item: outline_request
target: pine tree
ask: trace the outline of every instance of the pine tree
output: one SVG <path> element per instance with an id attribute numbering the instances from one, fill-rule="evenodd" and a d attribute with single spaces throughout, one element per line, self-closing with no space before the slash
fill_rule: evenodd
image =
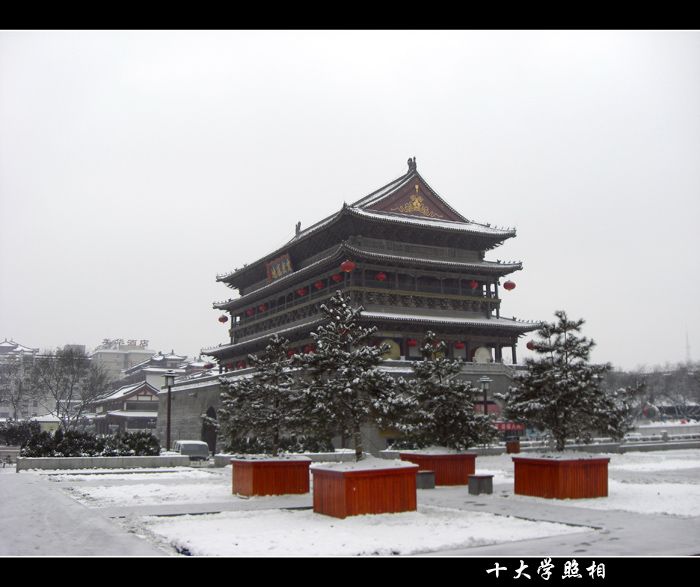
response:
<path id="1" fill-rule="evenodd" d="M 395 428 L 404 435 L 406 443 L 418 448 L 433 446 L 439 446 L 462 450 L 474 445 L 489 443 L 497 433 L 488 416 L 475 413 L 473 398 L 478 389 L 472 388 L 470 383 L 457 378 L 464 364 L 459 360 L 451 360 L 444 357 L 447 348 L 445 343 L 437 340 L 434 333 L 428 332 L 425 337 L 425 343 L 421 350 L 424 360 L 412 363 L 415 378 L 407 382 L 400 381 L 399 385 L 405 390 L 403 397 L 406 402 L 410 402 L 410 409 L 404 409 L 402 416 L 395 424 Z"/>
<path id="2" fill-rule="evenodd" d="M 253 374 L 229 381 L 222 378 L 221 408 L 218 412 L 219 429 L 222 435 L 232 439 L 236 438 L 253 437 L 265 444 L 272 444 L 272 456 L 278 456 L 281 436 L 294 431 L 300 422 L 302 410 L 300 402 L 302 397 L 301 392 L 296 384 L 288 357 L 289 342 L 275 333 L 266 349 L 266 353 L 263 357 L 249 356 L 249 361 L 256 370 Z"/>
<path id="3" fill-rule="evenodd" d="M 358 320 L 363 308 L 352 308 L 350 299 L 339 291 L 321 308 L 329 321 L 312 334 L 315 340 L 315 351 L 304 355 L 295 355 L 294 362 L 304 369 L 307 379 L 306 386 L 307 414 L 313 425 L 315 433 L 320 436 L 335 435 L 349 436 L 353 439 L 358 462 L 363 456 L 361 426 L 369 422 L 381 425 L 386 422 L 394 396 L 395 383 L 391 377 L 377 368 L 382 361 L 382 357 L 389 349 L 388 345 L 375 346 L 370 342 L 378 329 L 361 327 Z"/>
<path id="4" fill-rule="evenodd" d="M 558 321 L 544 324 L 537 332 L 539 340 L 533 342 L 533 350 L 539 355 L 537 359 L 526 358 L 527 371 L 517 377 L 517 386 L 512 387 L 502 397 L 506 402 L 504 417 L 527 426 L 549 431 L 554 440 L 556 451 L 564 451 L 567 439 L 578 439 L 588 442 L 595 433 L 619 439 L 629 430 L 630 426 L 626 408 L 614 393 L 607 393 L 603 387 L 603 375 L 612 369 L 611 364 L 593 365 L 589 363 L 590 352 L 595 345 L 594 341 L 578 335 L 585 320 L 569 320 L 565 311 L 556 311 Z"/>

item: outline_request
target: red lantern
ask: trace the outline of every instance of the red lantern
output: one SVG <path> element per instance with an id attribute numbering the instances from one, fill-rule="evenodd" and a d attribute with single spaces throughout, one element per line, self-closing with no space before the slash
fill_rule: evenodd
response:
<path id="1" fill-rule="evenodd" d="M 526 348 L 530 350 L 532 350 L 534 349 L 534 345 L 532 341 L 528 341 L 526 345 Z"/>
<path id="2" fill-rule="evenodd" d="M 239 361 L 241 362 L 237 362 L 239 363 L 237 364 L 239 368 L 244 368 L 245 366 L 245 362 L 243 361 Z"/>
<path id="3" fill-rule="evenodd" d="M 387 277 L 385 274 L 380 272 L 376 275 L 376 279 L 380 281 L 384 281 Z"/>
<path id="4" fill-rule="evenodd" d="M 418 343 L 417 341 L 413 339 L 409 339 L 407 342 L 407 346 L 411 347 L 415 347 L 419 344 Z"/>
<path id="5" fill-rule="evenodd" d="M 227 370 L 233 370 L 234 366 L 233 364 L 227 364 L 226 367 Z"/>
<path id="6" fill-rule="evenodd" d="M 348 260 L 341 264 L 341 270 L 345 272 L 350 272 L 354 270 L 355 268 L 355 264 Z"/>
<path id="7" fill-rule="evenodd" d="M 297 293 L 301 296 L 303 296 L 307 294 L 308 293 L 306 289 L 302 288 L 298 290 L 297 289 Z"/>
<path id="8" fill-rule="evenodd" d="M 247 315 L 252 316 L 255 314 L 255 310 L 254 309 L 250 309 L 248 310 L 247 311 Z"/>
<path id="9" fill-rule="evenodd" d="M 503 286 L 505 289 L 509 291 L 514 289 L 515 287 L 515 283 L 509 280 L 510 281 L 506 281 Z"/>
<path id="10" fill-rule="evenodd" d="M 287 354 L 290 359 L 293 355 L 297 354 L 297 351 L 293 349 L 289 351 L 288 352 Z"/>
<path id="11" fill-rule="evenodd" d="M 341 274 L 337 274 L 333 276 L 333 280 L 337 283 L 343 280 L 343 276 Z"/>
<path id="12" fill-rule="evenodd" d="M 479 286 L 478 282 L 474 281 L 472 281 L 469 283 L 469 287 L 473 290 L 475 290 Z"/>
<path id="13" fill-rule="evenodd" d="M 315 351 L 315 348 L 311 345 L 309 345 L 305 347 L 305 351 L 307 354 Z"/>
<path id="14" fill-rule="evenodd" d="M 221 315 L 218 320 L 221 323 L 225 323 L 228 321 L 228 317 L 225 315 Z"/>
<path id="15" fill-rule="evenodd" d="M 260 311 L 266 311 L 268 308 L 268 306 L 264 304 L 262 305 L 260 305 L 259 308 Z"/>
<path id="16" fill-rule="evenodd" d="M 455 348 L 458 349 L 463 349 L 465 346 L 466 345 L 462 342 L 456 342 L 454 345 Z"/>
<path id="17" fill-rule="evenodd" d="M 205 369 L 210 369 L 214 367 L 214 364 L 210 363 L 206 363 L 203 367 Z"/>
<path id="18" fill-rule="evenodd" d="M 319 290 L 324 288 L 325 286 L 325 284 L 321 281 L 319 281 L 315 283 L 315 287 Z"/>

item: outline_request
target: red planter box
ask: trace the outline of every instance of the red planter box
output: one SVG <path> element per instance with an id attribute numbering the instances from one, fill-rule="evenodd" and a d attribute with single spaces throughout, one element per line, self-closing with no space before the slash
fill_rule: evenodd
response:
<path id="1" fill-rule="evenodd" d="M 431 470 L 435 472 L 435 482 L 436 486 L 452 485 L 468 485 L 468 477 L 475 473 L 475 459 L 477 455 L 473 453 L 434 454 L 408 453 L 400 452 L 400 456 L 403 461 L 408 461 L 418 465 L 420 470 Z"/>
<path id="2" fill-rule="evenodd" d="M 344 467 L 315 468 L 311 469 L 313 480 L 313 506 L 314 512 L 340 518 L 354 515 L 392 513 L 417 510 L 416 475 L 419 467 L 409 465 L 395 466 L 388 468 L 364 468 L 361 462 L 356 464 L 349 464 Z"/>
<path id="3" fill-rule="evenodd" d="M 232 493 L 248 496 L 260 495 L 304 494 L 310 492 L 309 471 L 311 460 L 307 458 L 277 459 L 231 459 L 232 471 Z"/>
<path id="4" fill-rule="evenodd" d="M 608 468 L 609 458 L 571 459 L 558 458 L 512 457 L 515 467 L 514 494 L 560 499 L 575 499 L 601 497 L 608 497 Z"/>

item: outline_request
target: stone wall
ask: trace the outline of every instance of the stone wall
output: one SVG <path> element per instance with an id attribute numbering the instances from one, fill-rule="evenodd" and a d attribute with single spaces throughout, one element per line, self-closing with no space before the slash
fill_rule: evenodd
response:
<path id="1" fill-rule="evenodd" d="M 115 457 L 17 457 L 16 471 L 35 469 L 45 469 L 49 470 L 58 469 L 114 469 L 189 466 L 189 457 L 178 455 L 168 455 L 164 456 L 137 456 Z"/>
<path id="2" fill-rule="evenodd" d="M 220 394 L 219 375 L 199 379 L 195 385 L 186 383 L 172 387 L 171 412 L 171 448 L 177 440 L 206 440 L 203 436 L 203 416 L 208 410 L 215 415 L 216 410 L 220 407 Z M 166 447 L 167 415 L 167 389 L 159 393 L 158 419 L 156 433 L 162 447 Z M 210 452 L 217 453 L 217 447 L 210 446 Z"/>

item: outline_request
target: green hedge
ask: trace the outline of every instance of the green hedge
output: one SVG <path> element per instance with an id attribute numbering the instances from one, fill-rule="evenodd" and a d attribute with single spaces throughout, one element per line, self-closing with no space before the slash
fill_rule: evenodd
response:
<path id="1" fill-rule="evenodd" d="M 0 426 L 0 444 L 11 446 L 20 446 L 28 440 L 31 436 L 40 432 L 40 427 L 39 422 L 27 420 L 18 421 L 8 420 L 4 425 Z"/>
<path id="2" fill-rule="evenodd" d="M 134 432 L 118 433 L 112 436 L 103 436 L 97 437 L 87 432 L 73 431 L 64 432 L 59 429 L 53 434 L 49 432 L 40 432 L 31 436 L 21 447 L 20 456 L 25 457 L 75 457 L 108 456 L 156 456 L 160 454 L 160 445 L 156 437 L 147 432 Z"/>

